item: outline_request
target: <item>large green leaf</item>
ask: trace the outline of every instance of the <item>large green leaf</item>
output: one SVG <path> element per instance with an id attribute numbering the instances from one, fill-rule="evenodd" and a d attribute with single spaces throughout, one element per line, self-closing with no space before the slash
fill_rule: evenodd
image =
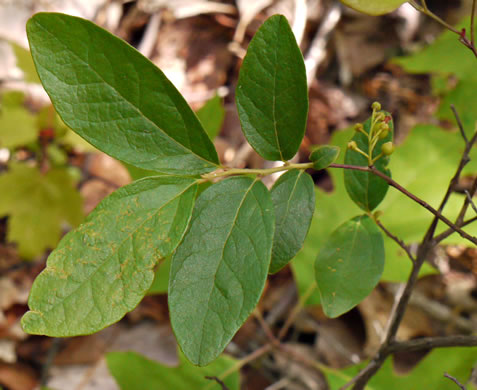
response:
<path id="1" fill-rule="evenodd" d="M 133 48 L 108 32 L 88 21 L 68 15 L 49 13 L 38 13 L 27 24 L 27 31 L 33 58 L 43 85 L 64 122 L 81 136 L 98 148 L 114 157 L 141 168 L 170 173 L 198 174 L 214 170 L 218 161 L 217 153 L 197 118 L 178 91 L 160 70 Z"/>
<path id="2" fill-rule="evenodd" d="M 29 303 L 30 310 L 22 319 L 23 328 L 27 333 L 62 337 L 93 333 L 119 320 L 139 303 L 151 285 L 154 275 L 153 268 L 158 260 L 170 254 L 176 247 L 182 238 L 191 216 L 197 185 L 193 179 L 170 176 L 145 178 L 121 188 L 101 202 L 80 227 L 66 235 L 57 248 L 48 258 L 47 267 L 36 279 L 30 294 Z"/>
<path id="3" fill-rule="evenodd" d="M 264 158 L 270 160 L 287 160 L 293 157 L 297 151 L 304 135 L 308 109 L 308 97 L 305 68 L 302 54 L 296 42 L 295 38 L 285 17 L 280 15 L 276 15 L 269 18 L 256 33 L 249 46 L 241 68 L 236 93 L 236 101 L 240 119 L 245 136 L 253 148 Z"/>
<path id="4" fill-rule="evenodd" d="M 169 306 L 172 326 L 178 342 L 186 356 L 193 364 L 205 365 L 217 358 L 257 304 L 264 287 L 270 264 L 274 227 L 274 210 L 270 194 L 262 182 L 246 177 L 233 177 L 215 184 L 207 189 L 198 197 L 189 229 L 173 257 L 169 285 Z"/>
<path id="5" fill-rule="evenodd" d="M 341 0 L 344 4 L 356 10 L 367 14 L 374 15 L 379 15 L 389 13 L 393 11 L 398 8 L 402 4 L 408 0 Z"/>
<path id="6" fill-rule="evenodd" d="M 344 175 L 345 186 L 348 193 L 351 198 L 359 207 L 365 211 L 371 211 L 377 207 L 385 197 L 389 186 L 386 181 L 370 172 L 364 172 L 353 170 L 345 170 Z M 354 150 L 347 149 L 345 156 L 345 164 L 360 166 L 368 166 L 368 161 L 366 157 Z M 375 158 L 381 153 L 381 146 L 387 142 L 392 141 L 393 133 L 393 122 L 391 119 L 388 124 L 390 129 L 389 134 L 384 138 L 379 140 L 374 148 L 372 157 Z M 362 151 L 368 153 L 369 144 L 368 137 L 360 132 L 356 132 L 352 139 Z M 391 172 L 387 167 L 389 160 L 389 156 L 384 156 L 377 160 L 374 165 L 377 169 L 388 176 L 391 176 Z M 364 130 L 369 133 L 371 125 L 371 118 L 364 123 Z M 384 114 L 389 115 L 389 113 Z"/>
<path id="7" fill-rule="evenodd" d="M 11 163 L 7 172 L 0 175 L 0 216 L 9 215 L 7 237 L 8 241 L 17 243 L 20 255 L 27 259 L 31 259 L 43 253 L 46 249 L 55 247 L 60 239 L 62 223 L 66 221 L 73 226 L 79 225 L 83 217 L 81 196 L 76 189 L 72 178 L 66 169 L 51 169 L 46 174 L 42 174 L 39 169 L 22 164 Z"/>
<path id="8" fill-rule="evenodd" d="M 282 175 L 276 182 L 271 190 L 272 199 L 275 207 L 276 225 L 273 244 L 271 265 L 270 266 L 270 273 L 278 272 L 282 268 L 291 260 L 302 247 L 310 226 L 315 206 L 314 182 L 310 175 L 303 171 L 297 170 L 291 170 Z"/>
<path id="9" fill-rule="evenodd" d="M 315 275 L 321 297 L 324 312 L 329 317 L 334 318 L 348 311 L 359 303 L 372 291 L 379 281 L 383 270 L 385 256 L 383 238 L 381 232 L 372 219 L 365 215 L 356 217 L 340 226 L 329 236 L 327 241 L 319 253 L 315 263 Z"/>
<path id="10" fill-rule="evenodd" d="M 204 378 L 207 376 L 219 377 L 228 370 L 232 368 L 238 361 L 225 355 L 220 356 L 216 361 L 206 367 L 196 367 L 189 363 L 184 357 L 182 353 L 179 353 L 179 366 L 175 367 L 170 367 L 148 359 L 134 352 L 113 352 L 106 355 L 106 359 L 109 369 L 119 386 L 121 390 L 193 390 L 207 389 L 216 390 L 220 388 L 220 385 L 209 379 Z M 229 390 L 240 390 L 240 384 L 239 371 L 236 371 L 222 380 Z"/>

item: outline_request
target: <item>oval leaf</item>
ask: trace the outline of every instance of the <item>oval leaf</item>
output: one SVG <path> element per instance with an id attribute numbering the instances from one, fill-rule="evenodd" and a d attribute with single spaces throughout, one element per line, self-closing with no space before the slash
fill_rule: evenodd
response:
<path id="1" fill-rule="evenodd" d="M 41 80 L 55 107 L 65 123 L 81 136 L 99 149 L 114 157 L 138 167 L 168 173 L 200 174 L 214 170 L 218 161 L 217 153 L 197 118 L 179 92 L 158 68 L 128 44 L 92 23 L 69 15 L 50 13 L 38 13 L 27 24 L 27 32 L 34 61 Z"/>
<path id="2" fill-rule="evenodd" d="M 380 15 L 392 12 L 396 9 L 408 0 L 341 0 L 344 4 L 358 11 L 371 15 Z"/>
<path id="3" fill-rule="evenodd" d="M 335 162 L 338 157 L 341 149 L 337 146 L 329 145 L 324 145 L 315 149 L 310 155 L 309 159 L 314 163 L 312 167 L 316 170 L 321 170 L 327 168 L 331 164 Z"/>
<path id="4" fill-rule="evenodd" d="M 42 334 L 55 337 L 73 336 L 94 333 L 119 320 L 136 306 L 147 292 L 154 278 L 153 268 L 157 261 L 171 253 L 179 243 L 187 227 L 191 214 L 197 187 L 193 179 L 163 176 L 146 178 L 121 188 L 101 202 L 80 227 L 66 235 L 47 260 L 47 267 L 38 277 L 33 285 L 28 302 L 30 309 L 21 320 L 25 331 L 31 334 Z"/>
<path id="5" fill-rule="evenodd" d="M 207 377 L 214 376 L 219 377 L 233 370 L 231 374 L 223 378 L 225 389 L 232 390 L 240 390 L 240 380 L 238 370 L 233 368 L 239 361 L 226 355 L 221 356 L 212 364 L 206 367 L 201 368 L 194 366 L 187 361 L 183 354 L 179 351 L 178 356 L 180 365 L 173 367 L 151 360 L 146 357 L 133 352 L 113 352 L 106 355 L 107 364 L 110 372 L 115 379 L 121 390 L 204 390 L 208 389 L 212 390 L 216 390 L 220 387 L 217 385 L 211 386 L 212 382 Z"/>
<path id="6" fill-rule="evenodd" d="M 292 158 L 297 152 L 304 135 L 308 109 L 308 97 L 305 67 L 303 57 L 285 16 L 275 15 L 268 19 L 256 33 L 249 46 L 240 73 L 236 94 L 236 100 L 238 111 L 244 134 L 251 145 L 261 156 L 268 160 L 287 160 Z"/>
<path id="7" fill-rule="evenodd" d="M 372 211 L 379 205 L 384 198 L 388 190 L 389 186 L 387 182 L 381 178 L 369 172 L 365 172 L 346 169 L 344 171 L 344 180 L 346 189 L 350 197 L 359 207 L 365 211 Z M 361 166 L 368 166 L 368 161 L 366 157 L 355 151 L 347 149 L 345 156 L 345 164 Z M 373 158 L 381 154 L 381 145 L 392 140 L 394 128 L 392 119 L 388 124 L 390 128 L 389 134 L 384 139 L 379 140 L 373 152 Z M 368 138 L 362 133 L 356 132 L 352 139 L 361 150 L 368 152 Z M 387 166 L 389 162 L 389 156 L 383 156 L 373 165 L 380 171 L 391 178 L 391 173 Z M 369 118 L 364 124 L 364 128 L 367 133 L 370 129 L 371 121 Z M 386 116 L 390 116 L 388 112 L 384 112 Z"/>
<path id="8" fill-rule="evenodd" d="M 346 222 L 333 231 L 320 252 L 315 262 L 315 276 L 320 294 L 324 312 L 329 317 L 334 318 L 348 311 L 359 303 L 372 291 L 379 281 L 384 267 L 384 242 L 381 232 L 372 220 L 367 216 L 363 215 L 354 218 Z"/>
<path id="9" fill-rule="evenodd" d="M 274 211 L 270 193 L 262 183 L 247 177 L 234 177 L 220 182 L 205 190 L 198 198 L 193 213 L 190 227 L 173 257 L 170 276 L 168 299 L 172 326 L 178 342 L 186 357 L 194 364 L 204 366 L 217 358 L 257 304 L 264 287 L 269 268 L 274 230 Z"/>
<path id="10" fill-rule="evenodd" d="M 310 175 L 301 170 L 291 170 L 282 175 L 276 182 L 271 190 L 271 194 L 275 209 L 276 223 L 272 253 L 272 258 L 269 272 L 273 273 L 277 272 L 287 264 L 298 252 L 302 247 L 310 226 L 315 207 L 315 203 L 314 182 Z"/>

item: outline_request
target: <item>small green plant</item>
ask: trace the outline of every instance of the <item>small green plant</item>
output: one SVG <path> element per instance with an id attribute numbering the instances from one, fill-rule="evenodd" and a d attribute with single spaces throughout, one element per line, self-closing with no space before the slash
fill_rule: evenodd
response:
<path id="1" fill-rule="evenodd" d="M 75 186 L 80 174 L 76 169 L 68 166 L 68 155 L 72 145 L 69 135 L 73 134 L 57 116 L 52 105 L 38 112 L 32 114 L 24 105 L 25 96 L 19 91 L 8 91 L 0 95 L 0 147 L 5 149 L 11 157 L 4 163 L 8 170 L 0 174 L 0 217 L 8 216 L 7 242 L 16 243 L 20 256 L 26 259 L 31 259 L 43 253 L 47 249 L 53 249 L 57 245 L 62 233 L 62 225 L 66 222 L 73 227 L 79 225 L 83 219 L 82 202 L 81 197 Z M 18 158 L 19 150 L 27 157 Z"/>
<path id="2" fill-rule="evenodd" d="M 204 367 L 216 360 L 258 303 L 269 273 L 277 272 L 293 259 L 303 245 L 315 211 L 315 194 L 309 169 L 343 169 L 346 192 L 362 212 L 336 228 L 317 255 L 314 270 L 324 312 L 332 318 L 348 311 L 364 299 L 380 281 L 385 262 L 383 232 L 405 250 L 413 265 L 404 292 L 391 319 L 385 341 L 373 360 L 355 378 L 356 388 L 363 388 L 389 355 L 408 346 L 394 339 L 416 279 L 430 250 L 440 242 L 435 232 L 438 221 L 448 225 L 450 231 L 475 244 L 477 239 L 463 229 L 472 219 L 452 222 L 441 213 L 468 158 L 477 135 L 465 140 L 465 147 L 458 169 L 439 208 L 435 209 L 393 180 L 388 165 L 394 149 L 392 116 L 377 103 L 372 104 L 372 114 L 365 123 L 356 125 L 342 164 L 335 163 L 340 149 L 325 145 L 311 152 L 309 163 L 295 164 L 288 162 L 297 152 L 304 134 L 308 108 L 307 86 L 303 58 L 286 19 L 278 15 L 269 18 L 258 31 L 250 44 L 241 70 L 236 93 L 237 108 L 245 136 L 252 147 L 266 160 L 283 160 L 284 166 L 267 169 L 239 169 L 221 165 L 212 142 L 196 116 L 179 93 L 159 69 L 131 47 L 91 22 L 67 15 L 39 13 L 28 22 L 27 30 L 33 57 L 39 76 L 57 111 L 67 125 L 97 148 L 132 166 L 157 173 L 121 188 L 101 202 L 80 227 L 67 234 L 49 257 L 46 268 L 35 281 L 29 299 L 30 310 L 21 321 L 27 333 L 61 337 L 94 333 L 118 321 L 141 301 L 153 282 L 154 268 L 160 260 L 172 256 L 169 279 L 168 298 L 172 326 L 182 352 L 191 363 Z M 434 218 L 416 254 L 385 228 L 374 210 L 381 204 L 391 186 L 433 214 Z M 477 345 L 475 338 L 465 338 L 466 343 L 435 338 L 432 346 Z M 261 178 L 276 172 L 285 172 L 269 191 L 262 182 Z M 122 355 L 109 357 L 108 362 L 114 372 Z M 466 199 L 462 208 L 464 217 L 470 203 Z M 212 184 L 202 192 L 197 189 L 205 183 Z M 403 1 L 389 2 L 393 8 Z"/>

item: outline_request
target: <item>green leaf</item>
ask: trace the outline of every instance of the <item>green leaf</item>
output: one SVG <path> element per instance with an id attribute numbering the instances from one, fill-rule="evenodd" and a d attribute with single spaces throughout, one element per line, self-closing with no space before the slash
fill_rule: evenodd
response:
<path id="1" fill-rule="evenodd" d="M 328 145 L 324 145 L 317 148 L 310 154 L 309 159 L 314 163 L 313 168 L 316 170 L 321 170 L 327 168 L 331 164 L 335 162 L 338 157 L 340 152 L 340 148 L 336 146 Z"/>
<path id="2" fill-rule="evenodd" d="M 454 173 L 464 147 L 461 136 L 457 131 L 449 132 L 435 126 L 421 125 L 414 128 L 403 144 L 397 147 L 389 166 L 392 171 L 395 180 L 416 195 L 425 200 L 435 208 L 439 206 L 450 180 Z M 344 186 L 342 169 L 329 169 L 334 186 L 334 192 L 328 193 L 316 188 L 316 208 L 309 232 L 303 248 L 293 260 L 292 265 L 300 296 L 305 293 L 313 281 L 313 265 L 317 254 L 332 231 L 338 226 L 358 213 L 359 209 L 347 197 Z M 429 212 L 396 190 L 391 189 L 379 208 L 383 213 L 381 220 L 389 230 L 409 244 L 418 243 L 433 217 Z M 393 241 L 385 235 L 386 264 L 381 280 L 400 282 L 407 280 L 412 266 L 403 250 Z M 462 204 L 463 195 L 458 194 L 451 197 L 445 209 L 446 216 L 452 220 L 457 216 Z M 331 143 L 344 148 L 354 130 L 350 129 L 334 133 Z M 465 168 L 465 174 L 477 174 L 477 150 L 472 150 L 471 161 Z M 445 241 L 450 244 L 462 243 L 462 239 L 455 233 Z M 420 274 L 421 276 L 436 272 L 431 266 L 425 264 Z M 306 303 L 315 305 L 321 300 L 316 292 Z M 470 234 L 477 234 L 477 224 L 466 227 Z M 442 231 L 448 227 L 439 224 L 438 231 Z M 337 162 L 343 162 L 341 155 Z"/>
<path id="3" fill-rule="evenodd" d="M 154 361 L 150 360 L 145 357 L 133 352 L 114 352 L 106 354 L 106 359 L 109 369 L 119 386 L 121 390 L 192 390 L 208 389 L 215 390 L 220 387 L 217 383 L 204 377 L 209 376 L 221 377 L 221 375 L 234 367 L 238 361 L 225 355 L 220 356 L 217 360 L 207 367 L 198 367 L 194 366 L 187 361 L 181 353 L 179 353 L 179 366 L 175 367 L 170 367 Z M 240 384 L 239 371 L 237 370 L 222 380 L 229 390 L 240 390 Z"/>
<path id="4" fill-rule="evenodd" d="M 344 180 L 346 189 L 351 199 L 364 211 L 371 211 L 377 207 L 385 197 L 389 186 L 386 181 L 369 172 L 364 172 L 353 170 L 345 170 L 344 175 Z M 366 157 L 353 150 L 347 149 L 345 156 L 345 164 L 360 166 L 368 166 L 368 161 Z M 352 139 L 362 151 L 367 153 L 369 145 L 368 137 L 360 132 L 356 132 Z M 378 141 L 373 152 L 373 158 L 377 157 L 381 152 L 381 146 L 387 142 L 392 141 L 393 125 L 392 119 L 388 124 L 390 128 L 388 136 Z M 387 167 L 389 160 L 389 156 L 384 156 L 375 162 L 374 166 L 380 171 L 390 177 L 391 173 Z M 364 124 L 364 130 L 369 133 L 372 119 L 368 119 Z M 383 112 L 387 115 L 391 114 Z"/>
<path id="5" fill-rule="evenodd" d="M 2 94 L 0 113 L 0 147 L 13 148 L 20 146 L 24 146 L 36 140 L 38 131 L 34 115 L 27 110 L 23 105 L 24 97 L 22 93 L 14 92 L 11 92 Z"/>
<path id="6" fill-rule="evenodd" d="M 251 145 L 261 156 L 268 160 L 281 160 L 285 161 L 292 158 L 297 152 L 304 135 L 308 109 L 308 97 L 305 67 L 303 57 L 285 16 L 276 15 L 269 18 L 256 33 L 249 46 L 241 68 L 236 93 L 236 103 L 244 134 Z"/>
<path id="7" fill-rule="evenodd" d="M 344 4 L 358 11 L 371 15 L 380 15 L 392 12 L 396 9 L 408 0 L 341 0 Z"/>
<path id="8" fill-rule="evenodd" d="M 217 94 L 214 97 L 210 99 L 196 112 L 197 116 L 205 130 L 211 140 L 214 140 L 219 133 L 222 127 L 223 122 L 225 117 L 225 110 L 223 106 L 222 100 Z"/>
<path id="9" fill-rule="evenodd" d="M 8 241 L 17 243 L 20 255 L 27 259 L 31 259 L 43 253 L 46 249 L 55 247 L 61 235 L 61 224 L 66 221 L 71 225 L 75 226 L 80 223 L 83 217 L 82 208 L 82 200 L 74 185 L 73 180 L 65 169 L 52 169 L 45 174 L 40 173 L 39 169 L 22 164 L 15 164 L 11 163 L 8 171 L 0 176 L 0 216 L 9 215 L 7 237 Z"/>
<path id="10" fill-rule="evenodd" d="M 10 43 L 16 57 L 17 62 L 17 66 L 23 71 L 24 75 L 24 81 L 31 83 L 40 83 L 40 80 L 36 71 L 30 51 L 26 49 L 11 40 Z"/>
<path id="11" fill-rule="evenodd" d="M 356 217 L 340 226 L 332 233 L 319 253 L 315 263 L 315 275 L 321 297 L 324 312 L 329 317 L 334 318 L 348 311 L 362 301 L 372 291 L 379 281 L 384 267 L 384 259 L 385 255 L 383 238 L 379 229 L 372 219 L 364 215 Z"/>
<path id="12" fill-rule="evenodd" d="M 168 290 L 169 276 L 171 265 L 171 256 L 169 256 L 164 259 L 162 259 L 155 272 L 154 279 L 149 289 L 147 294 L 149 295 L 162 294 L 166 294 Z"/>
<path id="13" fill-rule="evenodd" d="M 407 72 L 421 74 L 434 73 L 440 75 L 455 74 L 459 79 L 466 80 L 477 80 L 477 72 L 475 72 L 475 57 L 469 49 L 459 42 L 459 37 L 451 31 L 445 30 L 433 43 L 417 53 L 408 56 L 395 58 L 393 61 L 404 68 Z M 462 28 L 466 28 L 469 32 L 470 18 L 466 18 L 455 27 L 459 32 Z M 477 37 L 477 28 L 476 30 L 476 39 Z"/>
<path id="14" fill-rule="evenodd" d="M 121 188 L 103 200 L 80 227 L 66 235 L 57 248 L 48 258 L 47 267 L 36 279 L 29 297 L 30 310 L 21 320 L 25 331 L 31 334 L 43 334 L 55 337 L 73 336 L 93 333 L 119 320 L 139 303 L 151 285 L 154 275 L 153 268 L 158 260 L 170 254 L 182 239 L 191 215 L 197 184 L 193 179 L 170 176 L 145 178 Z"/>
<path id="15" fill-rule="evenodd" d="M 27 31 L 33 58 L 41 80 L 55 107 L 65 123 L 94 146 L 112 156 L 137 167 L 166 173 L 199 174 L 214 170 L 218 161 L 217 153 L 197 118 L 178 91 L 160 70 L 133 48 L 108 32 L 88 21 L 68 15 L 49 13 L 38 13 L 27 22 Z"/>
<path id="16" fill-rule="evenodd" d="M 275 208 L 276 224 L 272 252 L 272 258 L 269 272 L 273 273 L 277 272 L 287 264 L 297 253 L 302 247 L 310 226 L 315 206 L 314 182 L 310 175 L 303 171 L 297 170 L 290 170 L 281 176 L 270 191 Z"/>
<path id="17" fill-rule="evenodd" d="M 392 359 L 389 357 L 382 367 L 370 381 L 370 386 L 376 389 L 397 390 L 410 389 L 454 390 L 458 388 L 454 382 L 443 376 L 446 372 L 459 379 L 461 383 L 466 383 L 469 378 L 473 367 L 477 361 L 477 348 L 470 348 L 454 347 L 448 348 L 434 349 L 413 369 L 409 375 L 400 375 L 393 372 Z"/>
<path id="18" fill-rule="evenodd" d="M 257 304 L 265 284 L 270 264 L 274 227 L 274 216 L 273 203 L 270 194 L 262 182 L 246 177 L 233 177 L 215 184 L 204 191 L 197 200 L 189 229 L 184 239 L 173 256 L 169 286 L 169 306 L 172 326 L 178 343 L 188 359 L 195 365 L 206 365 L 217 358 Z"/>

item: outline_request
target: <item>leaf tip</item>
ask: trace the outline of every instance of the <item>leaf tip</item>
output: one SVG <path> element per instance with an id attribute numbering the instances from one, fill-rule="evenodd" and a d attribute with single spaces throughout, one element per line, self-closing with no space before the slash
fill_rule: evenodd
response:
<path id="1" fill-rule="evenodd" d="M 41 312 L 31 310 L 25 313 L 21 319 L 21 326 L 24 332 L 30 334 L 41 335 L 45 334 L 43 315 Z"/>

